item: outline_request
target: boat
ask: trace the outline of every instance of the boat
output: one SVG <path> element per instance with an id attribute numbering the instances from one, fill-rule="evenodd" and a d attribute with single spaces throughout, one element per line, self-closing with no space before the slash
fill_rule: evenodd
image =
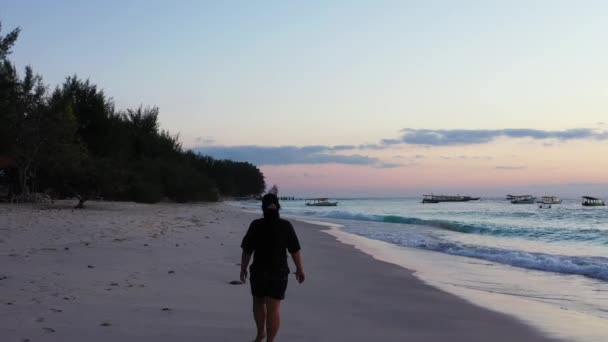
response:
<path id="1" fill-rule="evenodd" d="M 553 196 L 543 196 L 540 201 L 537 201 L 537 203 L 550 204 L 561 204 L 562 202 L 562 201 L 559 197 Z"/>
<path id="2" fill-rule="evenodd" d="M 471 201 L 478 200 L 481 198 L 477 197 L 465 196 L 458 195 L 454 196 L 444 195 L 423 195 L 423 199 L 421 203 L 428 203 L 451 202 L 466 202 Z"/>
<path id="3" fill-rule="evenodd" d="M 328 198 L 313 198 L 309 199 L 305 199 L 305 205 L 308 206 L 318 206 L 322 207 L 329 206 L 337 206 L 339 202 L 330 202 Z"/>
<path id="4" fill-rule="evenodd" d="M 583 200 L 582 205 L 585 206 L 605 206 L 605 202 L 601 199 L 593 197 L 587 196 L 582 196 Z"/>
<path id="5" fill-rule="evenodd" d="M 512 196 L 510 202 L 513 204 L 534 204 L 536 199 L 534 196 L 530 195 L 518 195 L 516 196 Z"/>

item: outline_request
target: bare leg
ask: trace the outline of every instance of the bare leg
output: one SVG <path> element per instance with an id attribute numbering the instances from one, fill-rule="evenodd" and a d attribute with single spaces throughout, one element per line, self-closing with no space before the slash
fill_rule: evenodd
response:
<path id="1" fill-rule="evenodd" d="M 278 332 L 280 325 L 280 305 L 281 301 L 277 299 L 267 297 L 265 298 L 266 306 L 267 317 L 266 326 L 266 330 L 268 335 L 267 338 L 267 342 L 273 342 Z"/>
<path id="2" fill-rule="evenodd" d="M 258 297 L 253 296 L 253 309 L 254 319 L 256 324 L 257 330 L 257 334 L 255 342 L 262 342 L 266 335 L 265 331 L 266 321 L 266 306 L 264 298 Z"/>

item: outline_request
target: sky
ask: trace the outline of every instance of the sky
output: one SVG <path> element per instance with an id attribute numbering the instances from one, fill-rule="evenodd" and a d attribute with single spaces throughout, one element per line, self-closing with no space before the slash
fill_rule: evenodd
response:
<path id="1" fill-rule="evenodd" d="M 495 196 L 518 192 L 567 196 L 594 195 L 608 197 L 608 85 L 607 1 L 254 1 L 60 1 L 0 0 L 0 18 L 4 34 L 18 25 L 23 30 L 11 58 L 20 67 L 31 64 L 52 88 L 73 73 L 91 80 L 113 98 L 118 109 L 158 105 L 162 128 L 179 135 L 185 147 L 211 156 L 252 162 L 261 168 L 268 184 L 278 184 L 282 195 L 309 196 L 416 196 L 432 192 Z"/>

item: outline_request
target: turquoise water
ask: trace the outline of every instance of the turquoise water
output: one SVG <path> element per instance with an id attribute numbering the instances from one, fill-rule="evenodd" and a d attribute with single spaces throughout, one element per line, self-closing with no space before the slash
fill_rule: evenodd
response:
<path id="1" fill-rule="evenodd" d="M 483 199 L 474 202 L 421 204 L 419 198 L 339 199 L 338 207 L 306 207 L 303 201 L 282 201 L 282 215 L 292 218 L 334 223 L 340 226 L 341 231 L 407 248 L 361 249 L 377 257 L 377 253 L 391 256 L 390 261 L 414 271 L 419 278 L 433 285 L 483 306 L 514 315 L 550 333 L 555 333 L 565 340 L 588 342 L 607 342 L 608 320 L 608 207 L 582 207 L 580 200 L 570 199 L 544 210 L 533 204 L 514 205 L 503 199 Z M 260 201 L 234 203 L 240 206 L 260 212 Z"/>
<path id="2" fill-rule="evenodd" d="M 421 204 L 419 198 L 392 198 L 374 199 L 339 199 L 338 207 L 306 207 L 303 201 L 281 201 L 283 214 L 318 218 L 342 224 L 345 231 L 398 245 L 475 258 L 527 269 L 576 275 L 608 282 L 608 207 L 582 207 L 580 200 L 566 200 L 547 209 L 542 209 L 533 204 L 514 205 L 503 199 L 483 199 L 479 201 L 453 203 Z M 260 202 L 240 202 L 243 206 L 258 208 Z"/>

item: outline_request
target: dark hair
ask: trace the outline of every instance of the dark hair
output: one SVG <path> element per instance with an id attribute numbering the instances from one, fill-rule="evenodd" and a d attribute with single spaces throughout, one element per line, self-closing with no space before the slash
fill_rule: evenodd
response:
<path id="1" fill-rule="evenodd" d="M 269 194 L 264 195 L 262 199 L 262 207 L 263 213 L 265 218 L 278 218 L 279 216 L 279 209 L 281 208 L 278 197 L 271 193 L 267 193 Z M 274 204 L 275 208 L 270 206 Z"/>

